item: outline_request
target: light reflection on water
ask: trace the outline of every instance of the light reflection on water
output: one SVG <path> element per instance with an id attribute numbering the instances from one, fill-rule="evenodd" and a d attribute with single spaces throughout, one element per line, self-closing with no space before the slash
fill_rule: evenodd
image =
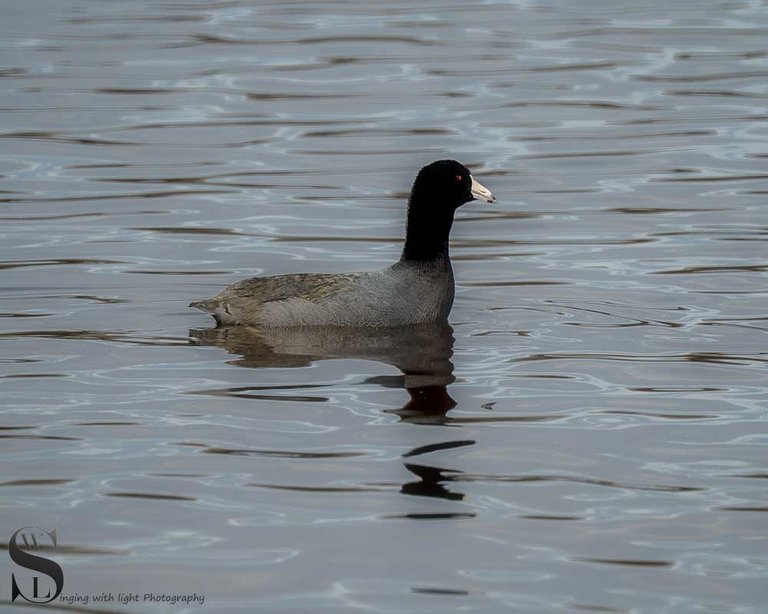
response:
<path id="1" fill-rule="evenodd" d="M 8 6 L 0 26 L 0 116 L 1 352 L 4 535 L 22 526 L 58 527 L 67 592 L 132 591 L 205 592 L 209 611 L 453 611 L 759 612 L 765 602 L 764 492 L 766 384 L 766 126 L 768 12 L 760 2 L 690 3 L 443 2 L 430 5 L 323 2 L 36 2 Z M 249 274 L 378 268 L 398 257 L 406 192 L 419 166 L 445 156 L 465 161 L 499 199 L 494 207 L 464 206 L 451 243 L 459 290 L 449 329 L 255 336 L 245 331 L 211 331 L 209 319 L 185 305 Z M 118 611 L 157 611 L 139 604 Z"/>

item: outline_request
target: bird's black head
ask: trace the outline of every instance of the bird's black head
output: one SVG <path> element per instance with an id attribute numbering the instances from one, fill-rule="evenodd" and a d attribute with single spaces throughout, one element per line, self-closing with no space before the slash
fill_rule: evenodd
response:
<path id="1" fill-rule="evenodd" d="M 495 202 L 495 198 L 489 190 L 477 182 L 465 166 L 453 160 L 440 160 L 426 166 L 419 172 L 413 185 L 409 201 L 406 239 L 403 255 L 403 260 L 431 260 L 437 258 L 448 258 L 448 239 L 453 220 L 454 212 L 462 205 L 473 200 L 480 200 L 484 202 Z"/>
<path id="2" fill-rule="evenodd" d="M 449 210 L 451 214 L 460 206 L 473 200 L 480 200 L 486 202 L 495 202 L 493 195 L 473 178 L 470 172 L 465 166 L 454 160 L 441 160 L 432 163 L 421 169 L 414 183 L 411 194 L 411 204 L 435 207 Z"/>

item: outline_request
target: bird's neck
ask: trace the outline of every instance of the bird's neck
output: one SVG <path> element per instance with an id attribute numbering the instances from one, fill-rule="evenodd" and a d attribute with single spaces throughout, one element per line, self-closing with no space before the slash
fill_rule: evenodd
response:
<path id="1" fill-rule="evenodd" d="M 427 210 L 419 207 L 412 197 L 409 203 L 407 220 L 406 235 L 401 261 L 444 261 L 449 262 L 449 237 L 453 222 L 452 210 L 450 214 L 434 215 L 434 211 Z"/>

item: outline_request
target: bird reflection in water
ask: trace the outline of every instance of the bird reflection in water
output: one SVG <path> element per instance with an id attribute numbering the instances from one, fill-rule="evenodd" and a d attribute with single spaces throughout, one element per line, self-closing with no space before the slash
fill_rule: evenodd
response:
<path id="1" fill-rule="evenodd" d="M 359 359 L 376 361 L 396 367 L 402 374 L 397 376 L 372 376 L 364 382 L 384 387 L 405 389 L 410 397 L 402 407 L 385 411 L 399 416 L 401 421 L 414 424 L 443 425 L 451 422 L 446 413 L 457 405 L 447 388 L 454 381 L 452 357 L 454 340 L 452 327 L 446 322 L 396 328 L 322 328 L 260 329 L 242 326 L 190 330 L 190 336 L 194 344 L 219 347 L 236 356 L 229 364 L 250 368 L 294 368 L 307 366 L 317 361 L 331 359 Z M 463 499 L 464 495 L 448 491 L 441 483 L 462 472 L 406 462 L 405 467 L 419 479 L 401 486 L 402 494 L 440 498 L 457 501 Z M 444 449 L 473 445 L 474 441 L 462 440 L 421 446 L 403 455 L 408 458 Z"/>

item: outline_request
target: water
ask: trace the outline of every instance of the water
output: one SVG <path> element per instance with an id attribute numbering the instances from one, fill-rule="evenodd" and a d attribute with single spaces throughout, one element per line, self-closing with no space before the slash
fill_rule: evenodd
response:
<path id="1" fill-rule="evenodd" d="M 4 3 L 1 42 L 0 148 L 2 261 L 2 537 L 5 543 L 20 526 L 57 528 L 67 611 L 172 612 L 499 612 L 762 613 L 766 600 L 766 445 L 768 110 L 768 9 L 764 2 L 457 2 L 316 2 L 36 0 Z M 459 158 L 499 197 L 496 205 L 469 204 L 459 213 L 451 244 L 459 290 L 449 329 L 339 335 L 295 334 L 255 338 L 242 331 L 210 331 L 212 320 L 186 305 L 250 274 L 377 269 L 399 255 L 405 195 L 419 166 L 443 157 Z M 117 592 L 205 594 L 205 604 L 77 603 L 73 596 Z M 10 600 L 9 572 L 25 573 L 6 559 L 0 599 Z"/>

